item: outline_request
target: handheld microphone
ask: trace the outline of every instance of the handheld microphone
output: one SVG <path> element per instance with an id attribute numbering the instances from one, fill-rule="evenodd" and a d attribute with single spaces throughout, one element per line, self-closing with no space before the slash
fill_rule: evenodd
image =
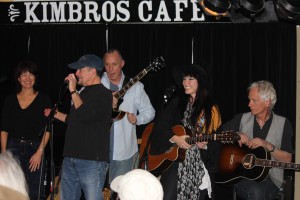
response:
<path id="1" fill-rule="evenodd" d="M 172 85 L 168 87 L 165 89 L 164 97 L 163 95 L 164 101 L 165 104 L 170 100 L 174 93 L 177 89 L 178 88 L 174 85 Z"/>

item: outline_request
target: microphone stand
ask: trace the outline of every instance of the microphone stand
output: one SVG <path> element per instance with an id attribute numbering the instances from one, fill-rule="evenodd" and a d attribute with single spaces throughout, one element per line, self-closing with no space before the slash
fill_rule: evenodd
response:
<path id="1" fill-rule="evenodd" d="M 53 128 L 53 123 L 55 120 L 54 115 L 55 115 L 58 108 L 62 103 L 62 101 L 65 97 L 68 92 L 67 93 L 68 89 L 66 86 L 66 88 L 62 94 L 62 95 L 60 95 L 58 103 L 55 104 L 51 110 L 49 115 L 48 116 L 48 120 L 47 125 L 49 129 L 50 137 L 50 172 L 51 176 L 50 189 L 50 200 L 54 200 L 54 192 L 56 192 L 58 191 L 55 191 L 56 185 L 57 183 L 54 182 L 55 174 L 55 166 L 53 152 L 53 137 L 54 133 Z M 59 93 L 61 94 L 61 92 Z"/>

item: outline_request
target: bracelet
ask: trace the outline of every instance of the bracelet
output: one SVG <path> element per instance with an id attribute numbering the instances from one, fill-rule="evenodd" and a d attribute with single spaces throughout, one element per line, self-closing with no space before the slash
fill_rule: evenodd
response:
<path id="1" fill-rule="evenodd" d="M 76 89 L 75 91 L 70 92 L 70 95 L 74 95 L 72 94 L 77 93 Z"/>
<path id="2" fill-rule="evenodd" d="M 275 148 L 274 144 L 272 144 L 272 149 L 268 152 L 274 152 L 276 147 Z"/>

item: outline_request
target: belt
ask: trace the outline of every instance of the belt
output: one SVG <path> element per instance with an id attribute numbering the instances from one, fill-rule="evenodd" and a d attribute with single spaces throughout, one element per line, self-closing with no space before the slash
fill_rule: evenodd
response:
<path id="1" fill-rule="evenodd" d="M 21 138 L 11 138 L 12 143 L 13 142 L 26 143 L 34 143 L 35 141 L 34 140 L 30 140 Z"/>

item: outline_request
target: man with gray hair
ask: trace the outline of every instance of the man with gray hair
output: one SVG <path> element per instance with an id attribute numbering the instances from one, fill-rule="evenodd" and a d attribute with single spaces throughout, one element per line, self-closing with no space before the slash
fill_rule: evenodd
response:
<path id="1" fill-rule="evenodd" d="M 291 162 L 293 153 L 292 142 L 293 130 L 290 121 L 284 117 L 275 114 L 272 110 L 277 100 L 276 93 L 272 83 L 263 79 L 262 81 L 253 82 L 248 88 L 248 95 L 250 112 L 246 113 L 241 113 L 237 115 L 230 121 L 223 125 L 223 130 L 237 130 L 242 133 L 239 134 L 241 138 L 239 141 L 240 146 L 245 145 L 250 149 L 255 149 L 262 147 L 270 153 L 272 160 L 287 162 Z M 261 200 L 275 200 L 283 181 L 283 169 L 275 168 L 271 168 L 267 176 L 263 181 L 259 182 L 252 179 L 243 179 L 235 185 L 236 194 L 238 198 L 250 200 L 250 199 Z"/>

